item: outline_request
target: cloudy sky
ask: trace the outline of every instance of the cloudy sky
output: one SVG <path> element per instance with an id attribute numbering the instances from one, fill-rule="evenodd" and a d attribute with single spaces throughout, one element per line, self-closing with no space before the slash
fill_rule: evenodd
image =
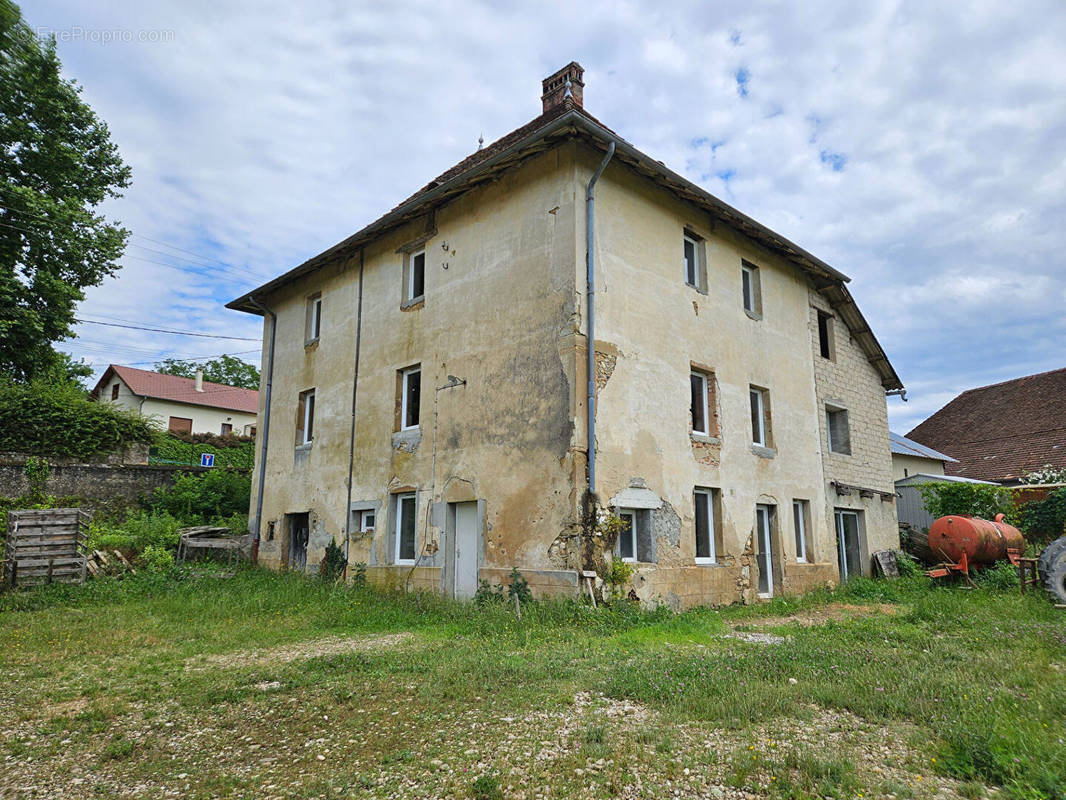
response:
<path id="1" fill-rule="evenodd" d="M 90 293 L 79 314 L 86 318 L 256 339 L 259 320 L 224 310 L 224 303 L 352 233 L 476 148 L 479 134 L 490 142 L 539 114 L 540 79 L 572 59 L 586 67 L 585 107 L 633 144 L 852 276 L 852 291 L 909 390 L 909 402 L 889 399 L 891 427 L 903 433 L 965 389 L 1066 365 L 1066 8 L 1060 0 L 997 2 L 604 2 L 195 2 L 37 0 L 22 7 L 30 27 L 56 35 L 66 73 L 84 85 L 84 97 L 107 122 L 133 172 L 133 185 L 108 211 L 134 232 L 120 275 Z M 100 365 L 238 352 L 258 362 L 257 342 L 184 337 L 84 324 L 69 351 Z"/>

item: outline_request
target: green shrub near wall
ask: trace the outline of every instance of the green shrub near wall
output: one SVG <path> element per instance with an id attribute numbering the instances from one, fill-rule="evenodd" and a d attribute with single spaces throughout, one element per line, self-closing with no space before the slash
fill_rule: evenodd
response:
<path id="1" fill-rule="evenodd" d="M 1050 541 L 1066 534 L 1066 488 L 1061 488 L 1048 494 L 1044 500 L 1028 502 L 1021 507 L 1019 512 L 1020 520 L 1019 526 L 1027 536 L 1041 542 Z"/>
<path id="2" fill-rule="evenodd" d="M 41 382 L 18 384 L 0 378 L 0 450 L 53 458 L 88 459 L 100 454 L 112 452 L 134 443 L 150 443 L 155 435 L 150 423 L 139 415 L 110 404 L 92 402 L 82 388 L 73 384 L 56 384 Z"/>
<path id="3" fill-rule="evenodd" d="M 940 481 L 917 485 L 925 503 L 925 509 L 935 518 L 948 515 L 969 515 L 990 520 L 994 519 L 997 513 L 1007 514 L 1008 522 L 1012 522 L 1016 512 L 1012 504 L 1010 490 L 997 485 Z"/>
<path id="4" fill-rule="evenodd" d="M 254 463 L 255 441 L 254 437 L 218 436 L 211 434 L 201 434 L 185 435 L 167 433 L 159 436 L 150 453 L 149 463 L 161 464 L 200 465 L 201 455 L 205 453 L 215 454 L 214 466 L 246 470 L 252 469 Z"/>

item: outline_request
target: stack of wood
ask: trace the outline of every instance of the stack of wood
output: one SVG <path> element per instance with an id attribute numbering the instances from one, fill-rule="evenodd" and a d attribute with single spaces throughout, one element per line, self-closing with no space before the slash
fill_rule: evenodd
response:
<path id="1" fill-rule="evenodd" d="M 913 556 L 923 563 L 928 564 L 935 564 L 940 560 L 932 552 L 928 543 L 928 532 L 920 530 L 903 523 L 900 527 L 901 545 L 903 551 Z"/>
<path id="2" fill-rule="evenodd" d="M 93 550 L 86 562 L 88 573 L 94 577 L 115 576 L 127 573 L 136 576 L 136 571 L 127 558 L 118 550 L 107 551 Z"/>
<path id="3" fill-rule="evenodd" d="M 6 582 L 9 586 L 24 586 L 50 582 L 84 583 L 88 563 L 84 551 L 91 518 L 90 512 L 76 508 L 9 511 L 6 538 L 6 556 L 3 564 Z"/>

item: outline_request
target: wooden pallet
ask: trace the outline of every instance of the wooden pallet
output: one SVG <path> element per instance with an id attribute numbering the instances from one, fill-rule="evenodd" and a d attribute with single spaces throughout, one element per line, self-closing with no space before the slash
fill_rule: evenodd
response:
<path id="1" fill-rule="evenodd" d="M 13 510 L 8 513 L 4 574 L 9 585 L 22 586 L 54 582 L 83 583 L 87 570 L 87 559 L 84 552 L 91 514 L 83 509 L 69 508 L 65 509 Z"/>

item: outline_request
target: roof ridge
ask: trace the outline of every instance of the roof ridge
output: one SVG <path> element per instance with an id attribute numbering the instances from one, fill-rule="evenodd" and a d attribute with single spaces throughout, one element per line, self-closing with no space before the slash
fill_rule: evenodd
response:
<path id="1" fill-rule="evenodd" d="M 1018 377 L 964 390 L 958 395 L 955 399 L 967 394 L 997 387 L 1033 378 L 1037 378 L 1046 376 L 1061 372 L 1066 372 L 1066 367 L 1055 369 Z"/>

